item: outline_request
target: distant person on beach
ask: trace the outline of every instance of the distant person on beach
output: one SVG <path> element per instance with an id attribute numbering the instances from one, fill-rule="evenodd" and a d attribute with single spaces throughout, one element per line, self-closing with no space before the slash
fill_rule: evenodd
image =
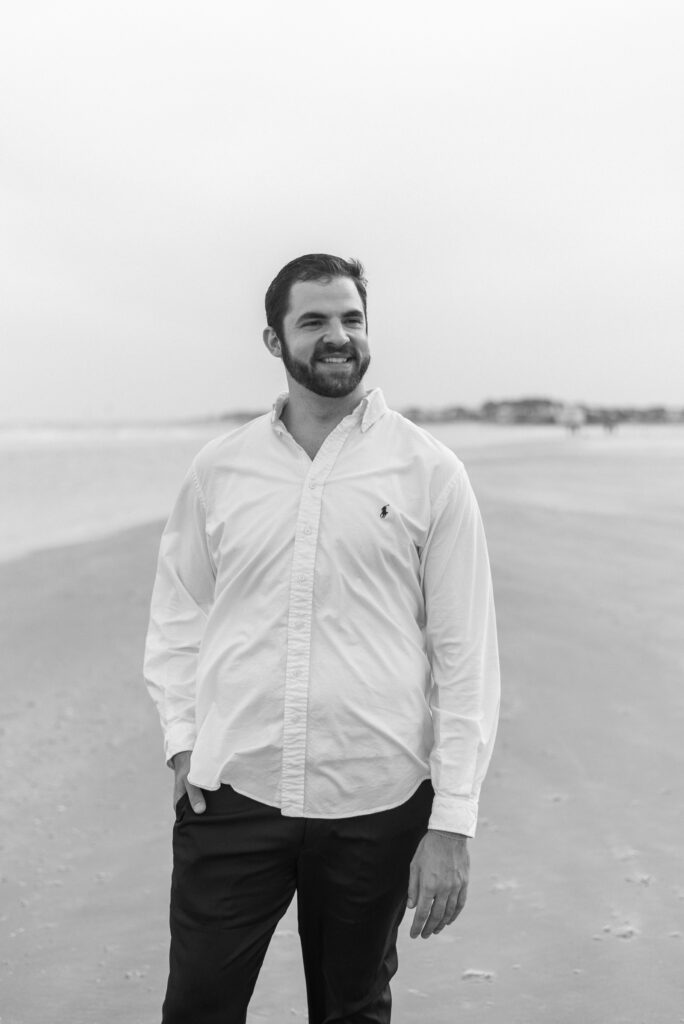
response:
<path id="1" fill-rule="evenodd" d="M 415 909 L 409 934 L 428 938 L 456 920 L 466 901 L 469 867 L 468 838 L 475 833 L 479 793 L 492 753 L 499 707 L 499 665 L 490 569 L 480 513 L 463 466 L 449 449 L 386 405 L 380 389 L 366 390 L 362 382 L 369 364 L 366 283 L 361 263 L 321 254 L 298 257 L 281 269 L 266 293 L 265 347 L 284 364 L 288 388 L 267 414 L 206 445 L 193 461 L 161 540 L 145 659 L 145 678 L 161 717 L 167 762 L 175 772 L 170 967 L 162 1024 L 242 1024 L 271 936 L 296 892 L 310 1023 L 387 1024 L 391 1011 L 390 981 L 397 968 L 396 935 L 406 907 Z"/>

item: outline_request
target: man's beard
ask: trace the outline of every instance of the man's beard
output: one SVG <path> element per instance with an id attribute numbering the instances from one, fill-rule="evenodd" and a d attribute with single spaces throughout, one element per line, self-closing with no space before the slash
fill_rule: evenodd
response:
<path id="1" fill-rule="evenodd" d="M 316 348 L 309 362 L 300 361 L 293 358 L 286 343 L 281 340 L 281 352 L 283 363 L 290 376 L 298 383 L 319 396 L 335 398 L 345 397 L 355 390 L 363 378 L 370 364 L 370 355 L 360 356 L 355 346 L 350 344 L 341 350 L 326 350 L 325 347 Z M 325 356 L 351 357 L 353 361 L 352 368 L 336 376 L 334 372 L 325 369 L 318 361 Z"/>

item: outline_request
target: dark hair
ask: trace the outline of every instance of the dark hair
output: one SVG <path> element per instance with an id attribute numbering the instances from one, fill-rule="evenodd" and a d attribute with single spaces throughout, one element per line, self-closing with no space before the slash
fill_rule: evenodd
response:
<path id="1" fill-rule="evenodd" d="M 327 254 L 307 254 L 290 261 L 280 270 L 268 288 L 265 299 L 266 322 L 283 342 L 283 321 L 289 307 L 290 291 L 293 284 L 299 281 L 309 281 L 314 280 L 329 281 L 338 277 L 348 277 L 354 282 L 362 302 L 365 316 L 367 320 L 367 300 L 365 271 L 360 261 L 355 259 L 347 260 Z"/>

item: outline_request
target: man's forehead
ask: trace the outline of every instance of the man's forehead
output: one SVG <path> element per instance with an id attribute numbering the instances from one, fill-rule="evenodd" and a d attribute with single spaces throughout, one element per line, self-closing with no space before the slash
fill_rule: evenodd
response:
<path id="1" fill-rule="evenodd" d="M 353 279 L 346 277 L 336 277 L 329 280 L 296 281 L 290 289 L 288 311 L 287 316 L 293 315 L 298 316 L 308 308 L 324 310 L 328 308 L 336 307 L 341 304 L 347 309 L 357 309 L 363 312 L 363 304 Z"/>

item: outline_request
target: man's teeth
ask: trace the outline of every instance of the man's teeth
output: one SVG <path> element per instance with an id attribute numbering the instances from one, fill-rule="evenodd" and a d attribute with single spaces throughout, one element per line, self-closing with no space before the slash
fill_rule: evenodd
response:
<path id="1" fill-rule="evenodd" d="M 348 361 L 352 357 L 325 357 L 320 361 L 328 363 L 344 363 Z"/>

